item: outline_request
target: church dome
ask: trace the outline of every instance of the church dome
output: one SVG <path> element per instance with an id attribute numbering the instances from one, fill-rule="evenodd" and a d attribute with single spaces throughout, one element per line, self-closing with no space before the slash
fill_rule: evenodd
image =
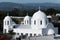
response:
<path id="1" fill-rule="evenodd" d="M 47 18 L 47 17 L 44 12 L 43 12 L 39 10 L 37 12 L 36 11 L 32 17 L 34 19 L 36 19 Z"/>
<path id="2" fill-rule="evenodd" d="M 40 10 L 37 11 L 37 13 L 36 11 L 32 17 L 31 22 L 31 27 L 34 28 L 38 29 L 39 28 L 46 28 L 46 26 L 48 22 L 47 21 L 47 17 L 44 12 L 43 12 Z"/>
<path id="3" fill-rule="evenodd" d="M 11 20 L 11 17 L 10 16 L 6 16 L 4 20 L 7 20 L 5 21 L 10 20 Z"/>
<path id="4" fill-rule="evenodd" d="M 50 35 L 54 34 L 54 30 L 53 29 L 49 29 L 48 31 L 48 35 Z"/>
<path id="5" fill-rule="evenodd" d="M 28 16 L 29 15 L 25 16 L 24 20 L 29 20 L 31 18 Z"/>
<path id="6" fill-rule="evenodd" d="M 24 20 L 24 24 L 27 25 L 31 23 L 30 17 L 28 15 L 26 16 L 25 16 Z"/>

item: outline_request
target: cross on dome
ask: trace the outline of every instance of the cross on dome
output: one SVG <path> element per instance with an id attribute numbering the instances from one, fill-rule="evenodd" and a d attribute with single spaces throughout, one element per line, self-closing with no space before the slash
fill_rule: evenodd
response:
<path id="1" fill-rule="evenodd" d="M 39 9 L 40 11 L 40 7 L 39 5 Z"/>
<path id="2" fill-rule="evenodd" d="M 27 15 L 28 17 L 28 12 Z"/>
<path id="3" fill-rule="evenodd" d="M 7 16 L 9 16 L 9 13 L 7 13 Z"/>

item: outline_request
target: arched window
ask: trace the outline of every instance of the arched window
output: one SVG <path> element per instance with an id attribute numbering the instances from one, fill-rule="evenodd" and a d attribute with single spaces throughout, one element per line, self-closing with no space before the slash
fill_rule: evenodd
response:
<path id="1" fill-rule="evenodd" d="M 7 21 L 7 25 L 9 25 L 9 21 Z"/>
<path id="2" fill-rule="evenodd" d="M 34 24 L 36 25 L 36 20 L 34 20 Z"/>
<path id="3" fill-rule="evenodd" d="M 42 25 L 42 21 L 40 21 L 40 25 Z"/>

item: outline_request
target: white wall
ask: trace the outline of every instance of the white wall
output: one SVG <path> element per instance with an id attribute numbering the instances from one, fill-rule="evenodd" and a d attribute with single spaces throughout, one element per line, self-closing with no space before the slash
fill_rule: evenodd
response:
<path id="1" fill-rule="evenodd" d="M 35 33 L 36 34 L 38 35 L 38 34 L 42 35 L 42 30 L 41 29 L 37 30 L 33 29 L 14 29 L 14 32 L 19 33 L 21 36 L 21 32 L 22 33 L 25 35 L 27 32 L 29 37 L 30 36 L 31 32 L 33 37 Z"/>

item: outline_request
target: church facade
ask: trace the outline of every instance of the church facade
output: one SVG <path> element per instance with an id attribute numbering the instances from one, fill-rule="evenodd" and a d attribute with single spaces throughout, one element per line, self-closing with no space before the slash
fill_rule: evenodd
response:
<path id="1" fill-rule="evenodd" d="M 3 21 L 3 33 L 8 33 L 10 31 L 8 30 L 13 30 L 14 33 L 15 31 L 15 33 L 20 35 L 23 34 L 23 35 L 27 34 L 28 36 L 33 35 L 31 36 L 37 35 L 35 36 L 42 35 L 51 35 L 58 34 L 58 28 L 54 27 L 54 25 L 50 22 L 49 21 L 45 13 L 40 10 L 38 10 L 38 11 L 34 13 L 32 17 L 31 17 L 27 15 L 24 17 L 23 22 L 20 23 L 22 24 L 17 24 L 12 20 L 10 16 L 6 16 Z"/>

